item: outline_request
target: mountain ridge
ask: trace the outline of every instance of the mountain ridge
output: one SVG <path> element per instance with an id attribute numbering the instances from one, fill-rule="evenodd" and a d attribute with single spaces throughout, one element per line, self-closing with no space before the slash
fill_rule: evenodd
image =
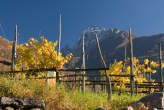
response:
<path id="1" fill-rule="evenodd" d="M 98 51 L 94 33 L 96 32 L 100 41 L 100 46 L 102 50 L 102 53 L 107 64 L 107 66 L 114 62 L 115 59 L 119 60 L 123 60 L 124 58 L 124 48 L 127 47 L 127 56 L 129 56 L 129 40 L 128 33 L 127 31 L 123 31 L 116 28 L 107 28 L 99 27 L 94 25 L 93 27 L 90 27 L 85 30 L 85 40 L 86 60 L 86 67 L 90 68 L 91 67 L 102 67 L 101 60 Z M 146 58 L 151 55 L 156 61 L 158 58 L 158 52 L 157 45 L 159 42 L 164 43 L 164 33 L 160 33 L 158 34 L 143 36 L 137 36 L 133 34 L 133 38 L 134 56 L 137 57 L 144 57 Z M 0 71 L 5 70 L 10 70 L 10 66 L 5 62 L 11 62 L 11 57 L 12 41 L 8 41 L 8 40 L 2 37 L 0 37 L 0 52 L 1 50 L 0 57 Z M 73 55 L 73 60 L 65 67 L 72 68 L 77 67 L 81 67 L 82 60 L 81 51 L 81 36 L 78 41 L 76 43 L 73 48 L 71 48 L 67 45 L 63 48 L 62 49 L 63 56 L 71 52 Z M 164 49 L 164 45 L 162 45 L 163 47 Z"/>
<path id="2" fill-rule="evenodd" d="M 12 51 L 11 53 L 12 49 L 12 41 L 10 41 L 1 36 L 0 37 L 0 71 L 7 71 L 11 69 L 10 63 L 11 61 L 11 55 Z"/>
<path id="3" fill-rule="evenodd" d="M 114 27 L 115 31 L 111 30 L 114 28 L 110 28 L 104 29 L 103 28 L 99 31 L 94 31 L 85 32 L 85 41 L 86 59 L 86 67 L 100 67 L 102 66 L 99 54 L 97 48 L 96 40 L 95 39 L 94 34 L 95 32 L 99 35 L 98 36 L 100 42 L 100 46 L 102 50 L 102 53 L 107 64 L 108 65 L 110 65 L 113 61 L 114 63 L 114 59 L 123 60 L 124 56 L 124 48 L 127 47 L 127 56 L 129 56 L 129 38 L 128 33 L 127 31 L 123 31 L 115 28 Z M 133 34 L 133 38 L 134 56 L 137 57 L 143 57 L 148 58 L 148 56 L 153 56 L 153 59 L 157 60 L 158 55 L 158 51 L 157 46 L 156 46 L 159 42 L 164 43 L 164 33 L 160 33 L 158 34 L 143 36 L 137 36 Z M 72 67 L 80 67 L 81 63 L 82 63 L 81 48 L 81 40 L 80 38 L 72 49 L 69 49 L 69 52 L 72 52 L 75 58 L 79 58 L 79 61 L 75 62 L 74 66 Z M 67 53 L 62 52 L 65 54 Z M 152 53 L 149 52 L 152 51 Z"/>

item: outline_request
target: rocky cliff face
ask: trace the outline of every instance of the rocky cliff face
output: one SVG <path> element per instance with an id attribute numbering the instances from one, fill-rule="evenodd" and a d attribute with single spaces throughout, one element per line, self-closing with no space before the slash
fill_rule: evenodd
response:
<path id="1" fill-rule="evenodd" d="M 86 63 L 87 67 L 103 67 L 102 63 L 101 65 L 101 60 L 99 55 L 95 38 L 95 33 L 97 33 L 102 51 L 104 57 L 107 64 L 108 65 L 114 61 L 115 59 L 119 60 L 123 60 L 124 58 L 124 48 L 127 47 L 127 58 L 129 55 L 129 43 L 128 32 L 126 31 L 121 31 L 117 29 L 111 28 L 107 29 L 102 27 L 94 26 L 92 26 L 85 30 L 84 29 L 85 43 L 86 59 Z M 157 46 L 159 42 L 164 43 L 164 34 L 156 34 L 158 35 L 146 36 L 137 36 L 133 35 L 133 42 L 134 52 L 134 56 L 138 57 L 142 59 L 144 57 L 146 58 L 150 56 L 154 58 L 153 59 L 157 60 L 158 52 Z M 75 62 L 74 67 L 80 67 L 81 63 L 81 47 L 82 45 L 81 40 L 81 36 L 80 38 L 73 48 L 74 49 L 69 49 L 70 51 L 68 52 L 72 52 L 75 58 L 79 57 L 79 60 Z"/>

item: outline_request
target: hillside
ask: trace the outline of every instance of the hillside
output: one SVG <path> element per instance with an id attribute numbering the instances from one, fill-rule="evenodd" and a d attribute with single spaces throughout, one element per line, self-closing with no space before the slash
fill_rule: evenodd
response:
<path id="1" fill-rule="evenodd" d="M 0 36 L 0 71 L 5 71 L 10 70 L 10 68 L 9 64 L 11 61 L 11 56 L 12 46 L 12 42 L 11 42 L 4 38 Z"/>

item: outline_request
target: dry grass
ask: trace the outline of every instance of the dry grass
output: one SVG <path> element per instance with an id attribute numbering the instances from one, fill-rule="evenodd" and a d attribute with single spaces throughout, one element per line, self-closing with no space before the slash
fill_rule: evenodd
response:
<path id="1" fill-rule="evenodd" d="M 62 84 L 57 86 L 58 87 L 50 87 L 45 84 L 47 83 L 43 83 L 44 81 L 39 80 L 25 79 L 19 80 L 17 79 L 13 80 L 8 77 L 5 77 L 1 76 L 0 79 L 0 96 L 20 97 L 29 97 L 33 98 L 40 99 L 44 100 L 46 104 L 46 110 L 93 110 L 96 108 L 100 107 L 104 108 L 108 110 L 118 110 L 118 108 L 121 108 L 127 106 L 130 102 L 138 100 L 139 97 L 136 97 L 132 98 L 126 95 L 119 96 L 115 94 L 113 96 L 113 100 L 110 102 L 107 101 L 107 94 L 101 93 L 94 93 L 87 90 L 84 94 L 79 91 L 76 89 L 70 90 Z"/>

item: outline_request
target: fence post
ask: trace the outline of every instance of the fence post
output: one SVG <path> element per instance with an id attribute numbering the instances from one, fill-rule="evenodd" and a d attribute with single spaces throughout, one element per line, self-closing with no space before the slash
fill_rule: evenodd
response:
<path id="1" fill-rule="evenodd" d="M 15 67 L 16 57 L 16 49 L 18 36 L 18 28 L 17 30 L 18 27 L 16 23 L 15 30 L 15 37 L 13 42 L 12 53 L 12 60 L 11 69 L 13 72 L 11 74 L 12 79 L 14 76 Z"/>
<path id="2" fill-rule="evenodd" d="M 150 85 L 151 83 L 150 84 L 151 81 L 151 72 L 149 72 L 148 79 Z M 149 65 L 151 69 L 151 63 L 150 65 L 151 59 L 150 55 L 149 58 Z M 151 92 L 151 87 L 149 87 L 149 95 Z"/>
<path id="3" fill-rule="evenodd" d="M 138 84 L 135 84 L 136 88 L 136 95 L 138 95 Z"/>
<path id="4" fill-rule="evenodd" d="M 59 73 L 60 72 L 56 71 L 56 82 L 59 83 Z"/>
<path id="5" fill-rule="evenodd" d="M 125 57 L 127 57 L 126 53 L 127 53 L 126 49 L 127 49 L 126 45 L 124 48 L 124 63 L 123 68 L 123 72 L 125 72 L 126 66 L 126 62 L 127 58 Z"/>
<path id="6" fill-rule="evenodd" d="M 85 69 L 85 52 L 84 39 L 84 34 L 83 32 L 82 41 L 82 69 Z M 85 71 L 82 71 L 82 90 L 84 94 L 85 91 Z"/>
<path id="7" fill-rule="evenodd" d="M 112 100 L 112 90 L 110 77 L 107 73 L 105 69 L 106 82 L 107 82 L 108 98 L 108 100 Z M 101 59 L 102 63 L 104 67 L 105 68 L 106 68 L 106 64 L 101 51 L 99 42 L 96 32 L 95 35 L 96 40 L 98 48 L 98 49 Z"/>
<path id="8" fill-rule="evenodd" d="M 106 72 L 106 71 L 105 69 L 106 77 L 107 89 L 108 96 L 108 100 L 112 100 L 112 92 L 111 81 L 109 76 Z"/>
<path id="9" fill-rule="evenodd" d="M 76 70 L 75 72 L 75 87 L 76 85 L 76 79 L 77 81 Z"/>
<path id="10" fill-rule="evenodd" d="M 160 76 L 159 74 L 160 79 L 160 83 L 161 89 L 160 87 L 160 92 L 163 92 L 163 84 L 162 86 L 163 80 L 163 76 L 162 71 L 163 73 L 162 68 L 162 50 L 161 43 L 159 43 L 159 61 L 160 67 L 159 68 L 159 72 Z"/>
<path id="11" fill-rule="evenodd" d="M 96 92 L 96 84 L 95 86 L 96 77 L 94 77 L 93 87 L 93 91 Z"/>
<path id="12" fill-rule="evenodd" d="M 131 28 L 129 30 L 129 37 L 130 51 L 130 60 L 131 72 L 130 70 L 131 74 L 130 76 L 131 90 L 131 96 L 135 95 L 134 94 L 134 87 L 135 89 L 134 85 L 135 87 L 134 82 L 134 72 L 133 59 L 133 45 L 132 41 Z"/>

